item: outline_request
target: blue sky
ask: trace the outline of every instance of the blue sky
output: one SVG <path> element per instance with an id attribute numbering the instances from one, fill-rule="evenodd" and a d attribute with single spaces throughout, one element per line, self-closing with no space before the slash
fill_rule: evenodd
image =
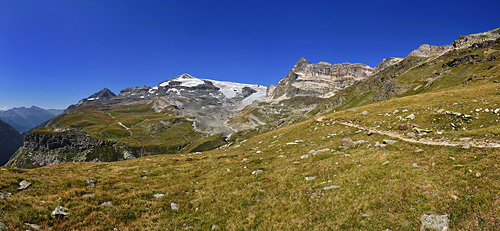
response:
<path id="1" fill-rule="evenodd" d="M 106 87 L 117 93 L 124 88 L 143 85 L 154 86 L 160 82 L 184 73 L 200 78 L 267 85 L 275 84 L 287 74 L 297 60 L 303 57 L 312 62 L 349 63 L 363 63 L 374 67 L 385 57 L 403 57 L 424 43 L 439 45 L 451 44 L 458 36 L 482 32 L 500 27 L 500 1 L 284 1 L 236 1 L 190 1 L 146 0 L 142 1 L 110 0 L 0 0 L 0 108 L 37 105 L 43 108 L 64 108 Z"/>

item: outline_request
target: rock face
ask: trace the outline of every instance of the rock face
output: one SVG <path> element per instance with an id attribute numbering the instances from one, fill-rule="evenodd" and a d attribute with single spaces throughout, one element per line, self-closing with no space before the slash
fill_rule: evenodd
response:
<path id="1" fill-rule="evenodd" d="M 30 168 L 56 164 L 65 162 L 86 161 L 115 161 L 125 159 L 123 153 L 134 153 L 126 146 L 115 142 L 96 139 L 85 133 L 72 131 L 71 133 L 56 133 L 52 134 L 36 133 L 31 133 L 25 136 L 23 147 L 20 150 L 20 154 L 10 160 L 6 166 Z"/>
<path id="2" fill-rule="evenodd" d="M 13 127 L 6 123 L 0 120 L 0 166 L 6 164 L 11 157 L 22 145 L 23 140 L 22 135 L 17 132 Z"/>
<path id="3" fill-rule="evenodd" d="M 493 30 L 481 33 L 473 34 L 465 36 L 461 36 L 456 40 L 454 41 L 452 45 L 454 48 L 458 48 L 458 49 L 467 47 L 475 43 L 481 43 L 486 41 L 495 40 L 499 38 L 500 38 L 500 28 L 498 28 Z"/>
<path id="4" fill-rule="evenodd" d="M 325 62 L 316 63 L 312 63 L 303 58 L 301 58 L 287 75 L 286 77 L 279 81 L 273 91 L 268 93 L 268 97 L 274 100 L 278 100 L 290 98 L 296 96 L 311 96 L 325 98 L 332 97 L 335 93 L 364 79 L 374 73 L 374 69 L 364 64 L 352 64 L 346 63 L 333 65 Z"/>
<path id="5" fill-rule="evenodd" d="M 398 58 L 390 57 L 392 58 L 383 59 L 374 69 L 375 73 L 377 73 L 388 67 L 400 62 L 404 59 L 402 58 Z"/>
<path id="6" fill-rule="evenodd" d="M 104 89 L 98 92 L 93 94 L 90 96 L 79 101 L 78 104 L 69 106 L 67 110 L 66 111 L 76 108 L 76 107 L 84 105 L 88 103 L 101 101 L 113 98 L 114 97 L 117 95 L 110 90 L 106 88 L 104 88 Z"/>
<path id="7" fill-rule="evenodd" d="M 422 45 L 417 49 L 411 52 L 407 57 L 427 57 L 438 56 L 443 54 L 451 50 L 456 49 L 460 49 L 468 47 L 476 43 L 481 43 L 487 41 L 495 40 L 500 38 L 500 28 L 498 28 L 493 30 L 481 33 L 473 34 L 465 36 L 461 36 L 456 39 L 451 45 L 437 46 L 425 44 Z"/>

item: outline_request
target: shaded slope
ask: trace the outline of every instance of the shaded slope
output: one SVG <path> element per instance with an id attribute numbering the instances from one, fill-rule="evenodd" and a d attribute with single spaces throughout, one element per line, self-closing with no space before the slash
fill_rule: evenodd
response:
<path id="1" fill-rule="evenodd" d="M 3 166 L 11 157 L 18 149 L 18 148 L 22 146 L 23 140 L 23 138 L 13 127 L 6 123 L 0 120 L 0 166 Z"/>

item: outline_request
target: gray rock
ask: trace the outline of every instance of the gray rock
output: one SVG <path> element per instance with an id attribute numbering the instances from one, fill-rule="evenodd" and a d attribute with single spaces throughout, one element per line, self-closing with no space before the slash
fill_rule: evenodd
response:
<path id="1" fill-rule="evenodd" d="M 13 195 L 10 193 L 0 193 L 0 199 L 2 199 L 6 197 L 10 197 Z"/>
<path id="2" fill-rule="evenodd" d="M 386 165 L 390 163 L 389 161 L 385 161 L 382 165 Z"/>
<path id="3" fill-rule="evenodd" d="M 38 230 L 42 227 L 40 226 L 35 224 L 25 223 L 25 225 L 29 226 L 34 229 L 37 230 Z"/>
<path id="4" fill-rule="evenodd" d="M 412 167 L 414 168 L 418 168 L 418 165 L 415 163 L 413 163 Z"/>
<path id="5" fill-rule="evenodd" d="M 256 170 L 252 172 L 252 175 L 256 175 L 264 172 L 262 171 L 264 170 L 259 170 L 261 169 L 257 170 Z"/>
<path id="6" fill-rule="evenodd" d="M 415 119 L 415 115 L 414 114 L 410 114 L 410 115 L 406 117 L 406 119 L 413 120 Z"/>
<path id="7" fill-rule="evenodd" d="M 146 170 L 141 171 L 145 174 L 149 174 L 149 172 L 150 171 Z"/>
<path id="8" fill-rule="evenodd" d="M 8 228 L 6 225 L 1 222 L 0 223 L 0 231 L 7 230 Z"/>
<path id="9" fill-rule="evenodd" d="M 339 188 L 341 187 L 337 185 L 330 185 L 332 186 L 327 186 L 323 187 L 323 190 L 329 190 Z"/>
<path id="10" fill-rule="evenodd" d="M 370 113 L 368 111 L 364 111 L 359 114 L 361 115 L 367 115 Z"/>
<path id="11" fill-rule="evenodd" d="M 90 193 L 82 195 L 82 197 L 86 198 L 87 197 L 94 197 L 94 194 L 93 193 Z"/>
<path id="12" fill-rule="evenodd" d="M 18 190 L 23 190 L 31 186 L 31 183 L 25 180 L 21 181 L 19 184 L 19 186 Z"/>
<path id="13" fill-rule="evenodd" d="M 421 218 L 421 225 L 420 230 L 423 231 L 427 229 L 439 231 L 445 231 L 449 229 L 449 220 L 447 215 L 435 215 L 431 214 L 431 215 L 424 214 Z"/>
<path id="14" fill-rule="evenodd" d="M 352 139 L 350 138 L 343 138 L 341 141 L 342 146 L 345 148 L 350 147 L 354 147 L 355 145 Z"/>
<path id="15" fill-rule="evenodd" d="M 124 151 L 123 152 L 123 157 L 125 160 L 134 159 L 135 157 L 132 153 L 126 150 Z"/>
<path id="16" fill-rule="evenodd" d="M 415 150 L 415 153 L 421 153 L 426 152 L 422 149 L 419 149 Z"/>
<path id="17" fill-rule="evenodd" d="M 113 205 L 111 201 L 107 201 L 109 202 L 103 202 L 101 205 L 105 206 L 112 207 Z"/>
<path id="18" fill-rule="evenodd" d="M 316 176 L 312 176 L 310 177 L 305 177 L 305 180 L 308 181 L 313 180 L 317 178 Z"/>
<path id="19" fill-rule="evenodd" d="M 383 144 L 393 144 L 397 142 L 398 141 L 392 140 L 383 140 Z"/>
<path id="20" fill-rule="evenodd" d="M 58 205 L 54 210 L 53 212 L 52 210 L 51 216 L 54 218 L 62 218 L 71 214 L 68 211 L 67 213 L 68 209 L 69 208 L 64 207 L 60 205 Z"/>
<path id="21" fill-rule="evenodd" d="M 174 210 L 178 210 L 179 209 L 179 205 L 173 202 L 171 202 L 171 209 Z"/>
<path id="22" fill-rule="evenodd" d="M 95 184 L 94 180 L 88 179 L 90 180 L 87 180 L 88 187 L 94 187 L 95 185 Z"/>
<path id="23" fill-rule="evenodd" d="M 155 198 L 160 198 L 164 196 L 165 195 L 161 193 L 157 193 L 152 196 Z"/>

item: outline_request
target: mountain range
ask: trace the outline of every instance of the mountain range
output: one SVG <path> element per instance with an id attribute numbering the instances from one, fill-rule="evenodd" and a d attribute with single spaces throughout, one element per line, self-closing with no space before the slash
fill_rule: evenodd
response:
<path id="1" fill-rule="evenodd" d="M 0 119 L 4 121 L 14 127 L 19 133 L 23 133 L 28 131 L 46 121 L 64 112 L 64 110 L 56 109 L 44 109 L 34 106 L 28 108 L 24 107 L 14 108 L 8 110 L 0 111 Z"/>
<path id="2" fill-rule="evenodd" d="M 0 169 L 0 229 L 81 230 L 497 230 L 500 223 L 500 175 L 498 170 L 500 145 L 500 28 L 492 31 L 464 36 L 445 46 L 422 45 L 404 58 L 386 58 L 373 68 L 362 64 L 341 64 L 313 63 L 301 58 L 276 86 L 240 84 L 201 79 L 185 74 L 164 81 L 153 87 L 145 86 L 124 89 L 118 95 L 105 89 L 79 101 L 63 113 L 51 119 L 25 136 L 23 145 L 7 164 Z"/>
<path id="3" fill-rule="evenodd" d="M 460 37 L 450 45 L 440 46 L 423 45 L 404 58 L 386 58 L 373 68 L 363 64 L 348 64 L 312 63 L 303 58 L 297 61 L 289 73 L 275 86 L 266 86 L 225 82 L 196 78 L 186 73 L 160 83 L 155 87 L 143 86 L 124 89 L 117 95 L 106 88 L 69 107 L 66 112 L 52 119 L 26 136 L 23 148 L 10 165 L 21 167 L 34 167 L 72 161 L 111 161 L 129 159 L 151 154 L 196 152 L 213 149 L 269 131 L 323 114 L 402 96 L 423 93 L 445 86 L 460 84 L 466 75 L 481 74 L 495 70 L 496 56 L 489 57 L 497 51 L 493 48 L 500 37 L 500 29 L 487 32 Z M 488 62 L 493 64 L 480 70 L 468 68 L 462 71 L 461 66 Z M 480 55 L 466 55 L 478 50 L 486 50 Z M 442 66 L 437 70 L 429 68 L 437 63 Z M 456 76 L 459 70 L 463 75 Z"/>

